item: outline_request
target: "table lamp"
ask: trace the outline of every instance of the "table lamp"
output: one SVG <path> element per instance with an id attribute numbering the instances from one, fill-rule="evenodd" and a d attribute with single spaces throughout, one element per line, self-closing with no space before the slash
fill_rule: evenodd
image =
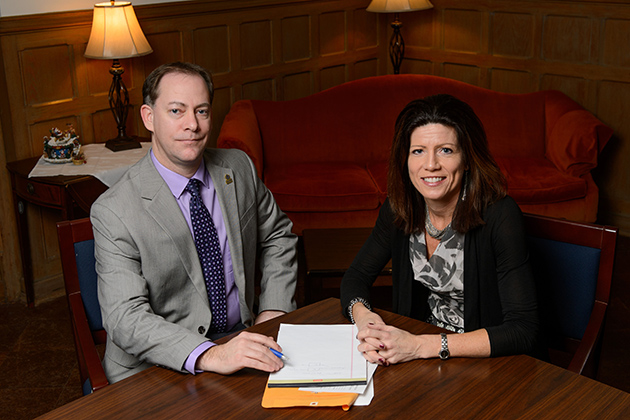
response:
<path id="1" fill-rule="evenodd" d="M 366 10 L 370 12 L 383 13 L 395 13 L 395 17 L 391 25 L 393 32 L 389 47 L 389 53 L 395 74 L 399 74 L 400 66 L 404 57 L 404 41 L 400 31 L 402 23 L 399 19 L 399 13 L 413 11 L 429 9 L 433 7 L 429 0 L 372 0 Z"/>
<path id="2" fill-rule="evenodd" d="M 129 95 L 121 77 L 125 70 L 118 60 L 121 59 L 142 56 L 153 51 L 142 31 L 130 1 L 112 1 L 95 4 L 91 32 L 87 47 L 84 56 L 93 59 L 113 59 L 113 64 L 110 69 L 113 79 L 109 92 L 109 104 L 117 125 L 118 133 L 117 137 L 106 142 L 106 147 L 113 151 L 141 148 L 140 142 L 126 135 L 126 124 L 129 102 Z"/>

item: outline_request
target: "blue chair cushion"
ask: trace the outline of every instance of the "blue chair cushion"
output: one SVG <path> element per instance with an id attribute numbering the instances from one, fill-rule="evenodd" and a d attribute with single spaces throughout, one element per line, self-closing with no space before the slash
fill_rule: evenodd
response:
<path id="1" fill-rule="evenodd" d="M 92 393 L 93 391 L 92 392 L 91 382 L 89 378 L 85 380 L 82 386 L 82 392 L 84 396 L 85 396 Z"/>
<path id="2" fill-rule="evenodd" d="M 599 266 L 600 254 L 599 249 L 546 239 L 529 237 L 530 257 L 543 307 L 543 327 L 556 331 L 565 336 L 580 340 L 585 332 L 594 304 Z"/>
<path id="3" fill-rule="evenodd" d="M 86 241 L 78 242 L 74 244 L 79 282 L 81 291 L 81 296 L 90 328 L 93 331 L 103 329 L 102 323 L 102 319 L 97 291 L 97 275 L 95 269 L 94 240 L 88 240 Z"/>

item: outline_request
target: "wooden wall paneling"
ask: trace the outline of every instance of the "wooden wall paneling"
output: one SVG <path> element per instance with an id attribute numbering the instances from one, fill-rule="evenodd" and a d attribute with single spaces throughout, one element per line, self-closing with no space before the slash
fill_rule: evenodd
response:
<path id="1" fill-rule="evenodd" d="M 483 30 L 482 25 L 483 17 L 481 12 L 477 10 L 464 10 L 448 9 L 444 11 L 444 49 L 452 51 L 474 53 L 483 53 L 483 47 L 482 36 Z"/>
<path id="2" fill-rule="evenodd" d="M 14 124 L 9 137 L 6 135 L 5 146 L 7 161 L 11 161 L 30 156 L 31 151 L 27 133 L 26 114 L 26 108 L 24 94 L 22 87 L 22 80 L 20 68 L 17 41 L 16 37 L 2 37 L 3 59 L 7 84 L 7 95 L 6 100 L 3 104 L 3 121 Z"/>
<path id="3" fill-rule="evenodd" d="M 285 63 L 310 59 L 312 57 L 311 22 L 311 16 L 306 15 L 286 17 L 281 20 L 281 41 L 282 61 Z"/>
<path id="4" fill-rule="evenodd" d="M 379 69 L 380 67 L 378 59 L 374 58 L 373 59 L 361 60 L 354 63 L 354 79 L 358 79 L 375 76 L 379 74 Z"/>
<path id="5" fill-rule="evenodd" d="M 374 13 L 368 12 L 363 8 L 352 10 L 353 31 L 349 31 L 348 35 L 351 39 L 350 43 L 352 51 L 353 50 L 373 49 L 378 47 L 379 43 L 378 34 L 379 36 L 378 14 Z"/>
<path id="6" fill-rule="evenodd" d="M 56 223 L 60 217 L 60 212 L 42 207 L 28 206 L 27 213 L 31 246 L 31 251 L 35 296 L 37 297 L 55 295 L 62 295 L 64 291 L 62 271 L 58 248 L 58 242 L 56 228 Z"/>
<path id="7" fill-rule="evenodd" d="M 14 207 L 11 186 L 8 176 L 0 176 L 0 215 L 3 221 L 0 226 L 0 302 L 8 302 L 15 301 L 20 295 L 21 287 L 22 283 L 21 278 L 21 270 L 16 270 L 16 267 L 21 267 L 18 238 L 15 232 L 16 221 L 14 215 Z M 0 168 L 5 168 L 7 162 L 5 148 L 4 124 L 0 119 Z M 0 112 L 5 111 L 0 108 Z"/>
<path id="8" fill-rule="evenodd" d="M 444 63 L 442 70 L 442 76 L 452 79 L 462 81 L 462 82 L 474 85 L 479 85 L 479 82 L 481 70 L 479 67 L 475 66 L 458 64 L 459 63 Z"/>
<path id="9" fill-rule="evenodd" d="M 239 89 L 238 97 L 234 88 L 230 86 L 222 87 L 217 87 L 216 81 L 218 77 L 229 74 L 234 68 L 233 59 L 237 54 L 233 54 L 234 35 L 234 26 L 225 23 L 217 24 L 213 20 L 209 26 L 204 26 L 192 29 L 193 61 L 207 69 L 212 74 L 215 87 L 212 111 L 213 126 L 210 138 L 210 146 L 215 147 L 221 123 L 227 114 L 233 102 L 242 96 Z M 241 63 L 239 58 L 237 63 Z M 236 40 L 240 39 L 237 35 Z"/>
<path id="10" fill-rule="evenodd" d="M 434 47 L 436 41 L 434 23 L 437 13 L 435 9 L 430 9 L 419 11 L 401 14 L 400 19 L 403 25 L 401 31 L 405 44 L 405 48 L 412 48 L 416 47 L 423 48 L 430 48 Z M 391 20 L 391 16 L 388 18 Z"/>
<path id="11" fill-rule="evenodd" d="M 13 121 L 23 121 L 27 124 L 19 124 L 14 127 L 16 146 L 16 154 L 15 159 L 36 156 L 42 152 L 42 125 L 61 124 L 60 129 L 65 129 L 65 121 L 75 125 L 75 129 L 80 130 L 80 122 L 76 117 L 82 102 L 80 98 L 86 93 L 85 77 L 78 73 L 79 68 L 76 64 L 83 61 L 76 48 L 86 42 L 86 35 L 80 31 L 65 30 L 61 31 L 47 31 L 43 35 L 34 33 L 17 38 L 15 54 L 17 59 L 4 64 L 15 66 L 19 76 L 19 83 L 9 84 L 9 95 L 12 101 L 21 101 L 24 107 L 11 106 Z M 50 126 L 43 130 L 43 134 L 48 134 Z"/>
<path id="12" fill-rule="evenodd" d="M 319 80 L 320 90 L 324 90 L 335 86 L 343 83 L 348 80 L 348 70 L 346 65 L 337 65 L 333 66 L 324 68 L 319 71 Z"/>
<path id="13" fill-rule="evenodd" d="M 386 14 L 367 12 L 364 6 L 359 8 L 355 8 L 349 16 L 349 24 L 348 37 L 349 49 L 356 57 L 351 64 L 346 66 L 346 81 L 358 79 L 387 73 L 389 60 L 388 49 L 387 16 Z"/>
<path id="14" fill-rule="evenodd" d="M 242 99 L 272 100 L 275 100 L 276 96 L 275 94 L 276 90 L 276 83 L 275 79 L 266 79 L 257 81 L 244 83 L 242 89 Z"/>
<path id="15" fill-rule="evenodd" d="M 52 102 L 71 101 L 77 94 L 73 81 L 72 62 L 72 46 L 67 44 L 50 45 L 34 48 L 30 48 L 20 51 L 20 61 L 23 77 L 23 87 L 26 106 L 32 106 L 42 105 Z"/>
<path id="16" fill-rule="evenodd" d="M 3 149 L 0 153 L 5 159 L 5 163 L 0 169 L 4 168 L 8 161 L 15 160 L 16 152 L 15 148 L 16 144 L 14 137 L 12 111 L 9 104 L 13 102 L 8 87 L 8 83 L 14 83 L 21 79 L 13 77 L 19 76 L 19 67 L 10 64 L 17 59 L 17 55 L 9 53 L 17 50 L 15 37 L 0 37 L 0 51 L 2 55 L 0 59 L 0 98 L 5 98 L 0 107 L 0 120 L 2 128 L 2 136 L 0 144 L 2 145 Z"/>
<path id="17" fill-rule="evenodd" d="M 268 19 L 260 20 L 242 23 L 240 26 L 240 49 L 241 65 L 243 69 L 251 69 L 270 66 L 274 63 L 272 53 L 273 53 L 272 44 L 272 22 Z"/>
<path id="18" fill-rule="evenodd" d="M 609 18 L 604 21 L 603 26 L 604 30 L 601 52 L 601 64 L 610 66 L 630 68 L 630 55 L 627 51 L 630 44 L 630 19 L 623 19 Z"/>
<path id="19" fill-rule="evenodd" d="M 513 57 L 525 59 L 529 59 L 533 57 L 534 53 L 535 25 L 535 17 L 529 13 L 512 13 L 498 12 L 491 15 L 491 43 L 490 50 L 491 54 L 498 56 Z"/>
<path id="20" fill-rule="evenodd" d="M 590 104 L 592 101 L 589 87 L 591 84 L 587 79 L 569 76 L 550 74 L 542 74 L 540 82 L 540 90 L 550 90 L 552 89 L 559 90 L 566 94 L 578 103 L 585 104 Z"/>
<path id="21" fill-rule="evenodd" d="M 86 84 L 85 93 L 91 96 L 95 96 L 99 95 L 103 96 L 107 96 L 112 81 L 112 77 L 109 73 L 109 69 L 111 68 L 113 61 L 111 60 L 89 59 L 85 59 L 84 70 L 86 77 Z M 129 68 L 129 60 L 121 60 L 121 65 L 125 68 L 125 72 L 121 76 L 123 81 L 128 88 L 132 87 Z M 80 55 L 82 56 L 85 51 L 84 47 Z M 103 75 L 109 75 L 106 77 Z"/>
<path id="22" fill-rule="evenodd" d="M 590 18 L 583 16 L 561 16 L 551 15 L 546 17 L 544 26 L 543 47 L 543 59 L 576 63 L 589 63 L 591 56 L 591 43 L 593 35 L 593 23 Z"/>
<path id="23" fill-rule="evenodd" d="M 440 65 L 430 60 L 424 60 L 406 56 L 401 64 L 401 73 L 416 74 L 428 74 L 433 75 L 442 74 L 439 70 L 434 69 Z M 389 57 L 383 60 L 389 62 Z M 391 63 L 388 63 L 388 67 L 391 67 Z"/>
<path id="24" fill-rule="evenodd" d="M 314 77 L 313 72 L 308 71 L 306 72 L 295 73 L 286 75 L 282 78 L 283 95 L 283 99 L 286 100 L 298 99 L 312 94 L 314 90 L 313 83 L 314 85 Z"/>
<path id="25" fill-rule="evenodd" d="M 222 122 L 229 111 L 234 100 L 234 88 L 227 86 L 229 87 L 221 87 L 214 90 L 214 98 L 212 106 L 212 130 L 208 147 L 216 147 L 216 144 L 221 125 L 220 122 Z"/>
<path id="26" fill-rule="evenodd" d="M 490 88 L 495 91 L 507 93 L 527 93 L 532 91 L 532 86 L 534 83 L 534 77 L 530 72 L 517 70 L 497 68 L 492 68 L 490 75 Z"/>
<path id="27" fill-rule="evenodd" d="M 204 27 L 193 29 L 194 61 L 208 70 L 214 75 L 217 75 L 229 73 L 232 69 L 230 49 L 230 26 L 224 24 L 210 27 Z"/>
<path id="28" fill-rule="evenodd" d="M 377 66 L 380 74 L 389 74 L 390 72 L 391 65 L 389 57 L 389 41 L 390 37 L 389 28 L 390 23 L 387 14 L 379 13 L 371 13 L 377 16 L 376 20 L 377 26 L 377 52 L 375 57 L 377 60 Z M 354 67 L 350 70 L 354 71 Z"/>
<path id="29" fill-rule="evenodd" d="M 152 53 L 142 58 L 144 63 L 145 77 L 154 69 L 160 65 L 172 62 L 184 60 L 183 44 L 183 32 L 176 30 L 168 30 L 163 32 L 145 32 L 146 37 L 153 50 Z"/>
<path id="30" fill-rule="evenodd" d="M 319 16 L 319 33 L 320 37 L 319 48 L 319 52 L 322 57 L 335 54 L 344 54 L 347 50 L 347 44 L 346 25 L 347 27 L 346 15 L 344 11 L 333 11 L 329 12 L 323 13 Z"/>

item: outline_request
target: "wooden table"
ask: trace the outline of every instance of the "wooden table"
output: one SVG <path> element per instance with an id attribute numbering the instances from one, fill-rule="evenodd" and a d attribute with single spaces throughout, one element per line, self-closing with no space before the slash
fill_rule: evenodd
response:
<path id="1" fill-rule="evenodd" d="M 213 418 L 259 419 L 274 418 L 298 419 L 307 418 L 346 419 L 354 418 L 367 419 L 417 418 L 446 419 L 476 418 L 527 419 L 575 419 L 630 418 L 630 394 L 527 356 L 522 355 L 488 359 L 455 358 L 444 361 L 438 359 L 418 360 L 388 367 L 379 367 L 374 375 L 375 397 L 369 406 L 352 408 L 347 413 L 339 408 L 298 408 L 264 409 L 260 403 L 269 374 L 247 369 L 230 376 L 205 373 L 194 376 L 154 367 L 59 408 L 45 415 L 40 419 L 79 419 L 146 418 L 152 420 L 182 418 L 190 419 Z M 329 298 L 249 329 L 276 337 L 280 322 L 330 324 L 347 322 L 341 315 L 339 299 Z M 377 310 L 386 322 L 416 333 L 434 333 L 440 331 L 437 327 L 388 312 Z"/>
<path id="2" fill-rule="evenodd" d="M 89 209 L 93 201 L 108 188 L 97 179 L 89 175 L 73 176 L 61 176 L 28 178 L 29 174 L 40 158 L 36 157 L 8 163 L 7 168 L 10 173 L 14 200 L 15 213 L 19 239 L 23 273 L 27 303 L 29 307 L 34 306 L 34 290 L 31 251 L 27 214 L 26 209 L 28 204 L 51 208 L 61 211 L 61 220 L 69 220 L 89 215 Z"/>
<path id="3" fill-rule="evenodd" d="M 306 271 L 305 300 L 307 304 L 313 303 L 328 297 L 339 297 L 339 289 L 343 275 L 350 266 L 360 249 L 371 233 L 372 228 L 338 228 L 334 229 L 305 229 L 302 234 L 303 240 Z M 383 308 L 391 308 L 392 267 L 390 261 L 376 280 L 373 286 L 375 291 L 373 295 L 375 306 Z"/>

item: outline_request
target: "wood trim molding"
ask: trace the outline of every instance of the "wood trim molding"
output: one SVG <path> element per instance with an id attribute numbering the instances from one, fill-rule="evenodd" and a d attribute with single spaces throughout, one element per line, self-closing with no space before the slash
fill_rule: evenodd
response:
<path id="1" fill-rule="evenodd" d="M 295 5 L 301 3 L 324 3 L 339 2 L 343 0 L 202 0 L 195 1 L 178 1 L 148 5 L 135 6 L 134 9 L 139 20 L 181 17 L 188 15 L 195 15 L 200 13 L 233 11 L 243 9 L 253 9 L 261 7 Z M 76 26 L 91 25 L 93 13 L 91 9 L 65 12 L 47 13 L 31 15 L 0 17 L 0 36 L 14 33 L 76 27 Z"/>

